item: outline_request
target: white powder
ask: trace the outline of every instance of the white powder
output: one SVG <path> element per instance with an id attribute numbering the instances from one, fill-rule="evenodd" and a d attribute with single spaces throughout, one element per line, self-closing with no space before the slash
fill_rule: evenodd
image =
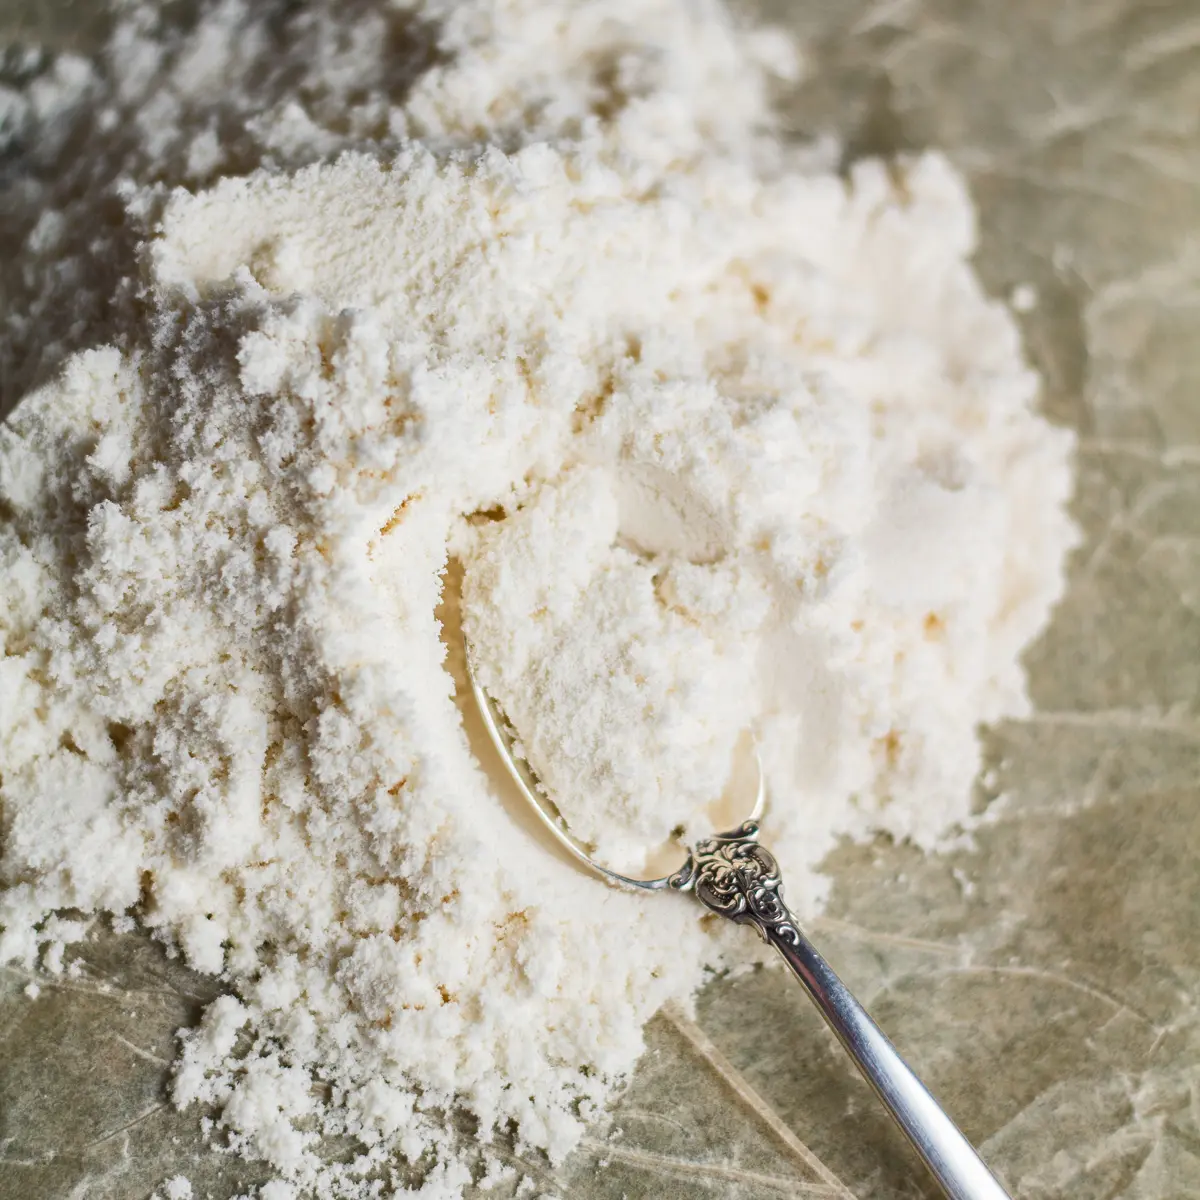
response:
<path id="1" fill-rule="evenodd" d="M 130 915 L 231 988 L 183 1038 L 174 1099 L 217 1104 L 220 1136 L 280 1174 L 263 1195 L 367 1196 L 381 1163 L 431 1156 L 422 1197 L 458 1196 L 473 1178 L 502 1178 L 443 1118 L 451 1105 L 474 1113 L 484 1142 L 512 1121 L 520 1144 L 561 1160 L 639 1056 L 643 1023 L 666 1001 L 689 1002 L 703 970 L 758 953 L 736 929 L 711 930 L 686 899 L 618 894 L 566 867 L 514 823 L 472 755 L 455 702 L 438 617 L 448 556 L 464 561 L 464 622 L 532 760 L 581 833 L 623 862 L 680 826 L 701 833 L 741 731 L 756 731 L 771 788 L 767 830 L 797 908 L 812 913 L 824 890 L 816 867 L 838 838 L 885 830 L 929 848 L 967 821 L 978 723 L 1026 711 L 1019 655 L 1061 591 L 1071 440 L 1035 415 L 1036 388 L 1005 305 L 985 299 L 971 271 L 973 212 L 958 175 L 937 155 L 858 165 L 844 181 L 770 133 L 768 75 L 795 67 L 780 36 L 738 32 L 722 7 L 666 0 L 314 5 L 287 19 L 264 5 L 220 4 L 187 33 L 156 32 L 146 12 L 119 25 L 105 61 L 45 63 L 5 104 L 34 164 L 11 198 L 22 238 L 1 359 L 9 387 L 44 379 L 0 428 L 0 882 L 0 960 L 32 965 L 86 932 L 54 909 Z M 348 1134 L 359 1156 L 329 1164 L 320 1139 Z"/>
<path id="2" fill-rule="evenodd" d="M 192 1200 L 194 1193 L 191 1183 L 185 1176 L 177 1175 L 165 1181 L 161 1188 L 161 1200 Z M 158 1193 L 153 1200 L 159 1200 Z"/>
<path id="3" fill-rule="evenodd" d="M 1037 307 L 1038 295 L 1036 288 L 1027 282 L 1015 286 L 1011 291 L 1009 301 L 1013 310 L 1020 314 L 1027 314 L 1031 312 Z"/>

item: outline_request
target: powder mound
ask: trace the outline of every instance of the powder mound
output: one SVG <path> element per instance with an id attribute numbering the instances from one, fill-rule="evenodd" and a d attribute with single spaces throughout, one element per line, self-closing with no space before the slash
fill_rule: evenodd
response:
<path id="1" fill-rule="evenodd" d="M 938 154 L 858 164 L 844 180 L 771 134 L 768 78 L 795 65 L 780 36 L 738 31 L 722 7 L 650 0 L 561 5 L 467 2 L 408 6 L 315 5 L 285 20 L 222 4 L 184 33 L 157 32 L 144 12 L 117 26 L 111 64 L 58 66 L 57 105 L 22 108 L 25 132 L 59 130 L 26 200 L 48 213 L 27 231 L 21 286 L 47 322 L 74 278 L 82 315 L 49 338 L 63 360 L 52 372 L 19 329 L 3 349 L 9 378 L 46 376 L 0 428 L 0 961 L 62 969 L 63 948 L 88 930 L 57 909 L 131 917 L 230 989 L 182 1039 L 173 1098 L 216 1105 L 227 1144 L 270 1162 L 285 1184 L 328 1198 L 371 1196 L 374 1175 L 401 1162 L 432 1164 L 422 1195 L 456 1196 L 490 1166 L 445 1114 L 467 1109 L 486 1143 L 500 1131 L 561 1161 L 637 1061 L 645 1021 L 668 1000 L 688 1004 L 705 971 L 758 953 L 684 902 L 624 895 L 583 879 L 516 825 L 471 752 L 442 635 L 450 559 L 480 675 L 506 707 L 531 761 L 579 832 L 622 864 L 679 828 L 703 834 L 741 732 L 755 731 L 768 779 L 770 840 L 801 912 L 821 904 L 820 861 L 837 840 L 885 830 L 930 849 L 967 821 L 978 723 L 1026 711 L 1019 656 L 1061 592 L 1071 438 L 1043 422 L 1013 322 L 972 275 L 973 212 L 961 179 Z M 92 276 L 72 242 L 85 171 L 106 185 L 123 222 Z M 95 144 L 56 206 L 52 156 Z"/>

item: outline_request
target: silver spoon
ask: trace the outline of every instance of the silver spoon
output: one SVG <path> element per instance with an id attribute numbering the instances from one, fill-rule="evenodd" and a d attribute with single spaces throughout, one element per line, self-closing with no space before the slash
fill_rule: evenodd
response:
<path id="1" fill-rule="evenodd" d="M 1011 1200 L 979 1155 L 809 940 L 784 902 L 778 863 L 757 840 L 766 795 L 760 762 L 756 798 L 751 817 L 734 830 L 696 843 L 679 870 L 655 879 L 640 879 L 620 874 L 598 863 L 572 834 L 524 760 L 513 749 L 514 734 L 498 706 L 476 679 L 467 653 L 467 676 L 488 733 L 519 789 L 549 833 L 575 860 L 610 884 L 626 890 L 690 892 L 710 910 L 739 924 L 748 924 L 783 957 L 858 1068 L 951 1200 Z"/>

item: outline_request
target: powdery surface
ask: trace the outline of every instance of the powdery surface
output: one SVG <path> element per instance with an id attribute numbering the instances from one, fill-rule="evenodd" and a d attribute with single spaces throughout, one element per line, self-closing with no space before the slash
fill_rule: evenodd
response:
<path id="1" fill-rule="evenodd" d="M 4 349 L 7 379 L 34 378 L 101 331 L 106 344 L 75 353 L 0 426 L 0 880 L 0 960 L 57 968 L 88 925 L 54 910 L 130 915 L 232 988 L 183 1039 L 174 1099 L 217 1104 L 224 1138 L 280 1172 L 270 1195 L 367 1196 L 366 1176 L 397 1155 L 434 1163 L 423 1196 L 457 1196 L 478 1168 L 443 1117 L 455 1105 L 560 1159 L 636 1060 L 648 1016 L 753 945 L 709 928 L 686 902 L 628 896 L 584 880 L 511 825 L 466 746 L 435 616 L 449 554 L 465 560 L 464 614 L 484 678 L 512 715 L 532 760 L 579 831 L 621 860 L 680 825 L 698 833 L 741 729 L 756 729 L 770 784 L 769 832 L 800 910 L 820 904 L 819 861 L 837 839 L 883 829 L 931 848 L 966 820 L 979 722 L 1025 711 L 1019 656 L 1061 591 L 1070 438 L 1041 421 L 1012 321 L 971 275 L 972 209 L 957 175 L 937 155 L 857 167 L 845 182 L 769 135 L 766 73 L 795 65 L 779 37 L 737 32 L 719 6 L 628 0 L 572 5 L 473 2 L 396 8 L 318 5 L 294 18 L 223 4 L 185 36 L 156 36 L 145 13 L 118 28 L 112 67 L 60 61 L 6 101 L 26 135 L 43 128 L 40 174 L 21 193 L 30 232 Z M 103 193 L 126 215 L 81 247 L 81 196 Z M 322 1137 L 352 1135 L 359 1157 L 327 1164 Z M 70 293 L 76 320 L 52 324 Z M 141 245 L 130 277 L 120 247 Z"/>

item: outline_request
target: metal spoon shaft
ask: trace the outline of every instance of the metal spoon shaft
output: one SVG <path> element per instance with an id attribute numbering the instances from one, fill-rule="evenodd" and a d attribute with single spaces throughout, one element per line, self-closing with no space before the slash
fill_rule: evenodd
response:
<path id="1" fill-rule="evenodd" d="M 707 908 L 739 924 L 748 924 L 781 954 L 857 1066 L 951 1200 L 1010 1200 L 978 1154 L 810 941 L 782 899 L 782 883 L 776 859 L 757 842 L 758 823 L 746 822 L 738 829 L 697 844 L 683 869 L 670 879 L 672 888 L 692 892 Z"/>
<path id="2" fill-rule="evenodd" d="M 797 939 L 781 936 L 778 930 L 763 930 L 767 939 L 786 961 L 861 1072 L 951 1200 L 1010 1200 L 1006 1193 L 960 1130 L 929 1092 L 880 1029 L 804 934 L 796 926 Z"/>

